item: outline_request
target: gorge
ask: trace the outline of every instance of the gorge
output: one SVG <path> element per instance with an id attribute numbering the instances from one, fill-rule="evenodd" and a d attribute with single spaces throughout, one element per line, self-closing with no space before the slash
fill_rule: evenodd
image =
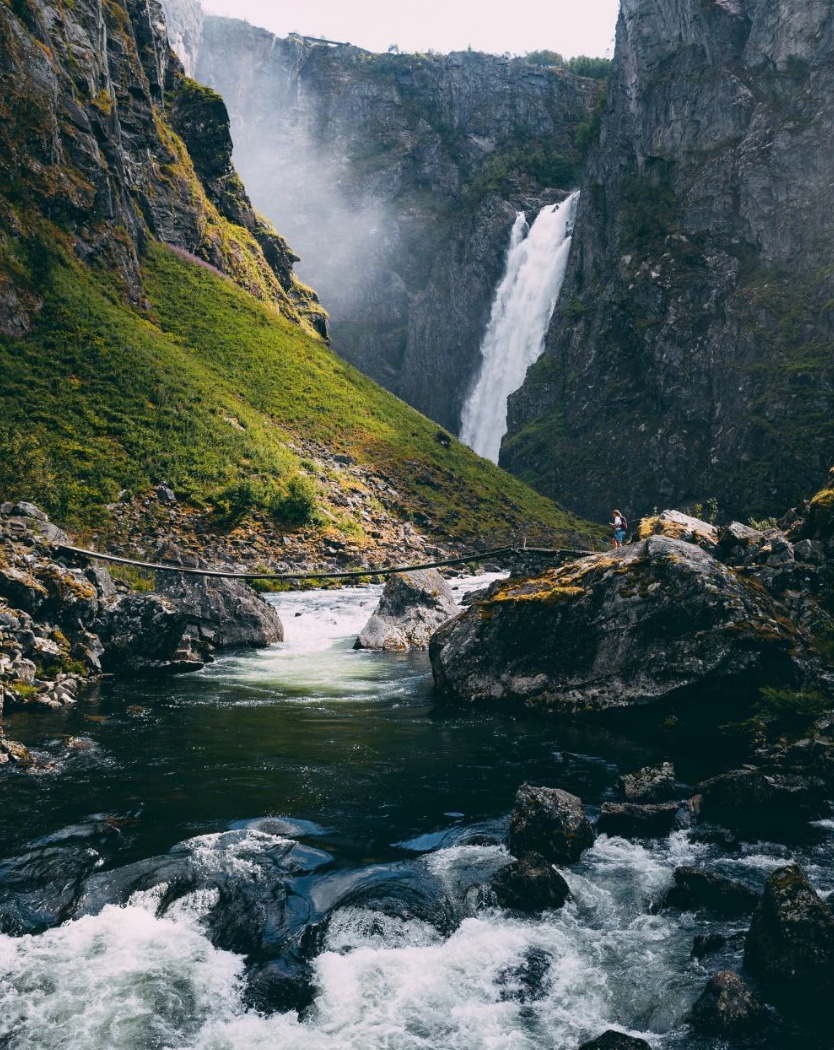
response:
<path id="1" fill-rule="evenodd" d="M 0 1044 L 8 1050 L 830 1050 L 834 959 L 834 478 L 830 396 L 832 4 L 732 0 L 623 0 L 611 81 L 576 75 L 609 69 L 555 55 L 380 54 L 206 15 L 187 0 L 8 0 L 0 4 Z M 607 521 L 610 505 L 624 506 L 633 527 L 624 548 L 570 506 Z"/>

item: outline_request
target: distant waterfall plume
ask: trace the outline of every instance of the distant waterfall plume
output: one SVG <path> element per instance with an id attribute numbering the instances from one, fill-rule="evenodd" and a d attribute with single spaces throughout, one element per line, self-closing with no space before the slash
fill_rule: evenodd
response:
<path id="1" fill-rule="evenodd" d="M 507 429 L 507 406 L 509 395 L 521 386 L 529 368 L 541 355 L 547 331 L 565 275 L 579 193 L 575 192 L 561 203 L 543 208 L 529 227 L 522 211 L 518 214 L 512 230 L 505 271 L 494 297 L 490 319 L 481 347 L 482 362 L 475 385 L 462 410 L 460 440 L 482 456 L 497 463 L 502 439 Z"/>

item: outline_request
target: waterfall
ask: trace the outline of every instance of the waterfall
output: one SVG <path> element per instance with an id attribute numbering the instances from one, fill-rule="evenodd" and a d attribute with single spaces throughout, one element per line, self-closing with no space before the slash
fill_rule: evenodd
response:
<path id="1" fill-rule="evenodd" d="M 504 275 L 496 290 L 489 323 L 481 347 L 482 360 L 476 382 L 462 410 L 460 440 L 481 455 L 497 463 L 502 439 L 507 429 L 507 406 L 509 395 L 521 386 L 529 368 L 542 354 L 546 334 L 565 275 L 579 193 L 575 192 L 560 204 L 543 207 L 530 227 L 520 211 L 512 229 Z"/>

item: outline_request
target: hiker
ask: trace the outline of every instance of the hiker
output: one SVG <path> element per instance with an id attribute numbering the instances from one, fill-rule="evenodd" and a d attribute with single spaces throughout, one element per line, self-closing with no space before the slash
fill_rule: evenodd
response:
<path id="1" fill-rule="evenodd" d="M 628 524 L 627 520 L 620 510 L 615 509 L 612 513 L 612 520 L 610 524 L 613 530 L 612 544 L 615 549 L 621 548 L 624 544 L 628 529 Z"/>

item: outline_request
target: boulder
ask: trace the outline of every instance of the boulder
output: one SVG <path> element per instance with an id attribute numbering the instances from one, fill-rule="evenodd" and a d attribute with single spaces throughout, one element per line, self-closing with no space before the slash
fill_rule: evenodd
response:
<path id="1" fill-rule="evenodd" d="M 123 673 L 128 671 L 177 673 L 198 670 L 203 666 L 208 654 L 208 645 L 200 640 L 198 628 L 192 625 L 187 611 L 179 604 L 163 596 L 152 594 L 127 594 L 107 601 L 103 606 L 99 628 L 105 646 L 101 662 L 104 669 L 112 673 Z"/>
<path id="2" fill-rule="evenodd" d="M 391 651 L 428 648 L 431 637 L 438 627 L 461 611 L 454 598 L 450 585 L 436 569 L 427 569 L 398 574 L 388 579 L 376 609 L 356 641 L 354 648 Z"/>
<path id="3" fill-rule="evenodd" d="M 787 1012 L 814 1017 L 830 1016 L 831 999 L 834 994 L 834 913 L 814 890 L 802 868 L 795 863 L 775 870 L 767 880 L 762 898 L 754 913 L 745 943 L 744 966 L 759 980 L 766 995 Z"/>
<path id="4" fill-rule="evenodd" d="M 779 839 L 790 838 L 802 833 L 808 821 L 820 818 L 827 812 L 827 787 L 823 777 L 803 773 L 781 772 L 777 769 L 747 767 L 730 771 L 703 782 L 697 789 L 700 795 L 700 816 L 707 820 L 713 820 L 749 837 L 773 837 Z"/>
<path id="5" fill-rule="evenodd" d="M 563 877 L 539 853 L 527 853 L 518 859 L 514 859 L 497 873 L 489 884 L 500 907 L 527 913 L 534 913 L 561 908 L 570 895 L 569 887 Z"/>
<path id="6" fill-rule="evenodd" d="M 517 858 L 529 853 L 539 853 L 547 862 L 563 866 L 576 863 L 583 851 L 593 845 L 594 833 L 585 813 L 581 799 L 563 790 L 525 784 L 518 788 L 510 821 L 509 849 Z"/>
<path id="7" fill-rule="evenodd" d="M 676 802 L 653 804 L 619 803 L 603 803 L 597 825 L 597 833 L 626 838 L 653 838 L 666 836 L 672 831 L 676 823 L 679 807 Z"/>
<path id="8" fill-rule="evenodd" d="M 701 959 L 720 950 L 725 947 L 728 941 L 727 937 L 719 933 L 712 933 L 708 934 L 702 934 L 694 936 L 691 952 L 691 956 L 696 959 Z"/>
<path id="9" fill-rule="evenodd" d="M 711 978 L 690 1012 L 688 1019 L 693 1028 L 706 1034 L 732 1036 L 747 1033 L 762 1025 L 768 1015 L 764 1003 L 739 975 L 731 971 L 721 971 Z"/>
<path id="10" fill-rule="evenodd" d="M 751 914 L 760 900 L 760 894 L 736 881 L 715 873 L 688 866 L 677 867 L 673 876 L 675 884 L 666 892 L 660 907 L 688 911 L 702 908 L 724 916 L 737 916 Z"/>
<path id="11" fill-rule="evenodd" d="M 439 629 L 432 640 L 430 651 L 436 685 L 441 692 L 458 701 L 508 702 L 556 711 L 614 710 L 670 700 L 697 686 L 702 709 L 713 699 L 716 717 L 726 718 L 720 685 L 741 698 L 754 698 L 764 673 L 772 683 L 793 682 L 805 672 L 804 637 L 783 609 L 762 587 L 750 582 L 697 546 L 660 535 L 644 541 L 564 565 L 532 579 L 500 581 L 461 615 Z"/>
<path id="12" fill-rule="evenodd" d="M 156 577 L 156 592 L 183 608 L 190 623 L 198 629 L 202 638 L 216 648 L 245 647 L 264 647 L 284 640 L 283 626 L 276 609 L 242 580 L 216 578 L 169 572 L 157 572 Z"/>
<path id="13" fill-rule="evenodd" d="M 626 801 L 638 803 L 656 803 L 670 800 L 675 792 L 676 778 L 673 764 L 667 761 L 659 764 L 644 767 L 632 773 L 621 776 L 618 781 L 618 786 Z"/>
<path id="14" fill-rule="evenodd" d="M 609 1029 L 600 1036 L 581 1045 L 577 1050 L 651 1050 L 650 1044 L 644 1040 L 618 1031 Z"/>

